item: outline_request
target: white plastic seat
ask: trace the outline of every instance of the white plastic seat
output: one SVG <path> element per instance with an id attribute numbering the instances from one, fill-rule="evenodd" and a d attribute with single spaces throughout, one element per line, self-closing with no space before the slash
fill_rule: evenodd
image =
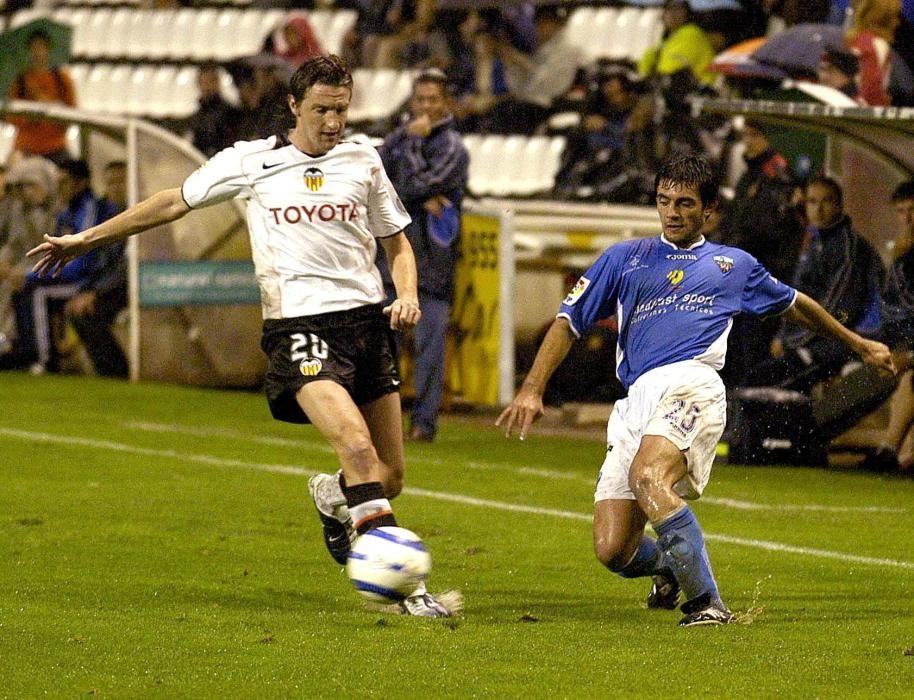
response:
<path id="1" fill-rule="evenodd" d="M 98 58 L 103 56 L 106 49 L 106 39 L 112 19 L 113 11 L 109 8 L 98 8 L 93 10 L 84 26 L 84 31 L 78 32 L 79 44 L 75 53 L 81 57 L 90 58 Z"/>
<path id="2" fill-rule="evenodd" d="M 150 53 L 150 45 L 156 38 L 151 31 L 155 12 L 147 9 L 130 9 L 128 18 L 124 33 L 123 48 L 123 55 L 131 59 L 136 59 L 148 57 Z"/>
<path id="3" fill-rule="evenodd" d="M 410 95 L 412 83 L 412 74 L 408 71 L 401 71 L 394 69 L 356 69 L 353 73 L 353 97 L 349 112 L 349 119 L 354 122 L 374 120 L 391 115 Z"/>
<path id="4" fill-rule="evenodd" d="M 344 36 L 354 27 L 357 17 L 357 12 L 353 10 L 338 10 L 331 13 L 331 17 L 326 29 L 326 34 L 319 37 L 324 50 L 331 53 L 338 54 L 342 51 Z"/>
<path id="5" fill-rule="evenodd" d="M 100 111 L 111 114 L 127 115 L 126 98 L 132 72 L 132 67 L 128 64 L 116 64 L 111 67 L 107 80 L 107 88 L 101 98 Z"/>
<path id="6" fill-rule="evenodd" d="M 589 45 L 591 34 L 591 28 L 594 23 L 596 15 L 596 8 L 587 6 L 582 6 L 576 8 L 572 11 L 564 28 L 565 38 L 568 44 L 578 47 L 584 55 L 586 60 L 590 60 L 590 50 Z"/>
<path id="7" fill-rule="evenodd" d="M 148 97 L 154 74 L 154 69 L 148 65 L 141 65 L 133 68 L 130 74 L 126 87 L 124 99 L 124 109 L 127 114 L 133 116 L 148 115 L 151 109 Z"/>
<path id="8" fill-rule="evenodd" d="M 190 58 L 195 27 L 196 11 L 189 8 L 182 8 L 177 10 L 172 22 L 171 33 L 169 37 L 167 56 L 173 59 L 181 59 Z"/>
<path id="9" fill-rule="evenodd" d="M 103 111 L 103 107 L 106 98 L 106 94 L 109 89 L 108 80 L 111 70 L 111 64 L 96 64 L 89 71 L 84 83 L 83 92 L 80 98 L 80 108 L 88 111 L 97 112 Z"/>
<path id="10" fill-rule="evenodd" d="M 83 97 L 86 89 L 86 85 L 91 67 L 87 64 L 77 63 L 71 63 L 65 67 L 70 76 L 73 83 L 75 94 L 76 105 L 81 108 L 84 106 L 84 102 Z"/>
<path id="11" fill-rule="evenodd" d="M 177 72 L 174 82 L 174 89 L 171 94 L 170 105 L 170 115 L 176 117 L 187 117 L 195 112 L 198 105 L 197 68 L 193 66 L 183 66 Z"/>
<path id="12" fill-rule="evenodd" d="M 17 133 L 16 127 L 8 123 L 0 121 L 0 164 L 6 164 L 14 149 L 15 141 Z"/>
<path id="13" fill-rule="evenodd" d="M 227 61 L 240 56 L 237 50 L 237 43 L 238 29 L 243 13 L 240 9 L 225 9 L 219 13 L 213 29 L 212 44 L 212 58 L 216 61 Z"/>
<path id="14" fill-rule="evenodd" d="M 190 58 L 198 61 L 211 59 L 214 55 L 214 46 L 217 39 L 216 33 L 219 11 L 214 8 L 197 9 L 194 20 L 190 43 Z"/>
<path id="15" fill-rule="evenodd" d="M 592 60 L 614 54 L 613 43 L 619 40 L 615 35 L 616 20 L 619 13 L 619 9 L 612 7 L 598 8 L 595 14 L 589 33 L 582 48 L 585 52 L 588 60 Z"/>
<path id="16" fill-rule="evenodd" d="M 174 65 L 164 65 L 156 68 L 148 86 L 145 109 L 148 116 L 155 118 L 162 118 L 172 115 L 172 99 L 178 71 L 178 67 Z"/>
<path id="17" fill-rule="evenodd" d="M 120 7 L 113 10 L 103 41 L 101 49 L 101 56 L 106 58 L 126 56 L 128 31 L 132 15 L 136 11 L 132 8 Z"/>
<path id="18" fill-rule="evenodd" d="M 149 21 L 149 25 L 146 27 L 147 37 L 144 42 L 144 57 L 154 61 L 171 58 L 170 48 L 176 20 L 177 10 L 171 9 L 160 9 L 152 11 Z"/>
<path id="19" fill-rule="evenodd" d="M 265 12 L 259 9 L 247 9 L 242 14 L 236 26 L 236 32 L 234 39 L 237 52 L 236 56 L 246 56 L 258 53 L 263 43 L 263 39 L 260 35 L 261 27 Z"/>

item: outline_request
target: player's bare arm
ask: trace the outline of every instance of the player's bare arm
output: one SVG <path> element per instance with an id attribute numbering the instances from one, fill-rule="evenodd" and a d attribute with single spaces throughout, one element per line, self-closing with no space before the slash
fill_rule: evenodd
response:
<path id="1" fill-rule="evenodd" d="M 45 235 L 42 243 L 27 252 L 29 258 L 38 258 L 32 269 L 36 274 L 57 276 L 65 264 L 95 248 L 118 241 L 156 226 L 179 219 L 191 210 L 182 197 L 180 187 L 156 193 L 144 201 L 97 226 L 88 229 L 80 233 L 55 237 Z"/>
<path id="2" fill-rule="evenodd" d="M 793 321 L 819 334 L 831 336 L 839 340 L 860 356 L 865 363 L 876 367 L 879 371 L 888 375 L 897 375 L 891 352 L 887 346 L 880 342 L 867 339 L 848 329 L 840 323 L 817 302 L 806 294 L 798 291 L 796 301 L 784 315 L 786 319 Z"/>
<path id="3" fill-rule="evenodd" d="M 421 316 L 418 299 L 416 266 L 412 247 L 402 231 L 396 235 L 380 239 L 386 255 L 397 294 L 396 299 L 382 311 L 390 317 L 390 325 L 393 330 L 403 330 L 414 327 L 418 322 Z"/>
<path id="4" fill-rule="evenodd" d="M 506 438 L 510 436 L 514 427 L 518 426 L 520 439 L 524 440 L 532 424 L 540 418 L 544 412 L 542 397 L 549 379 L 568 353 L 575 341 L 575 337 L 567 320 L 559 317 L 551 325 L 538 351 L 531 369 L 514 399 L 502 412 L 496 421 L 495 426 L 504 426 Z"/>

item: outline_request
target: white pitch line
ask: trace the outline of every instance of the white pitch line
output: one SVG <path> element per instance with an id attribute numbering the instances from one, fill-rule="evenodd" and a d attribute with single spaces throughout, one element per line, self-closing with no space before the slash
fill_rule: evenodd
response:
<path id="1" fill-rule="evenodd" d="M 113 441 L 20 430 L 0 427 L 0 435 L 20 439 L 67 446 L 79 446 L 145 456 L 159 457 L 174 460 L 181 460 L 213 466 L 227 467 L 298 476 L 310 476 L 317 472 L 292 465 L 281 465 L 222 458 L 207 455 L 135 446 Z M 914 570 L 914 562 L 863 556 L 813 548 L 795 546 L 782 543 L 705 533 L 706 540 L 760 549 L 876 566 L 884 566 Z M 476 498 L 460 494 L 434 491 L 413 487 L 408 487 L 403 490 L 405 494 L 484 508 L 590 522 L 592 518 L 591 514 Z"/>
<path id="2" fill-rule="evenodd" d="M 152 432 L 183 434 L 199 437 L 220 437 L 274 446 L 288 447 L 325 454 L 333 454 L 331 447 L 288 438 L 252 435 L 226 429 L 193 427 L 171 424 L 142 421 L 132 421 L 123 424 L 128 428 Z M 837 506 L 817 504 L 768 504 L 721 497 L 705 496 L 701 500 L 702 504 L 726 507 L 747 511 L 779 511 L 847 513 L 881 513 L 894 514 L 907 512 L 906 508 L 877 506 Z M 464 467 L 475 470 L 507 472 L 553 480 L 562 480 L 593 484 L 595 478 L 582 476 L 573 472 L 542 468 L 522 467 L 507 464 L 473 460 L 465 463 Z M 433 464 L 444 464 L 446 460 L 425 455 L 421 458 L 422 462 Z"/>

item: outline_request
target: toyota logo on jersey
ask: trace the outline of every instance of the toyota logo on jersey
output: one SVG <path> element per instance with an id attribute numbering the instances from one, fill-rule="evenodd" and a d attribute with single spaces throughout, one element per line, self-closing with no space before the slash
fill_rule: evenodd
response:
<path id="1" fill-rule="evenodd" d="M 307 188 L 315 193 L 320 190 L 324 182 L 324 174 L 319 168 L 313 167 L 305 169 L 304 176 L 304 181 Z"/>

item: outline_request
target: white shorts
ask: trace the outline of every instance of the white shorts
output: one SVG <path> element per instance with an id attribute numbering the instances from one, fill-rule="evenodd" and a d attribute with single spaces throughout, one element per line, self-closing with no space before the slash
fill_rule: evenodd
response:
<path id="1" fill-rule="evenodd" d="M 609 499 L 636 500 L 628 482 L 630 467 L 644 435 L 658 435 L 668 439 L 686 454 L 687 474 L 673 487 L 677 494 L 686 499 L 698 499 L 709 480 L 718 442 L 723 432 L 726 418 L 726 397 L 723 383 L 715 370 L 697 361 L 685 361 L 651 370 L 638 378 L 630 388 L 628 397 L 615 403 L 607 428 L 607 453 L 598 477 L 594 502 Z"/>

